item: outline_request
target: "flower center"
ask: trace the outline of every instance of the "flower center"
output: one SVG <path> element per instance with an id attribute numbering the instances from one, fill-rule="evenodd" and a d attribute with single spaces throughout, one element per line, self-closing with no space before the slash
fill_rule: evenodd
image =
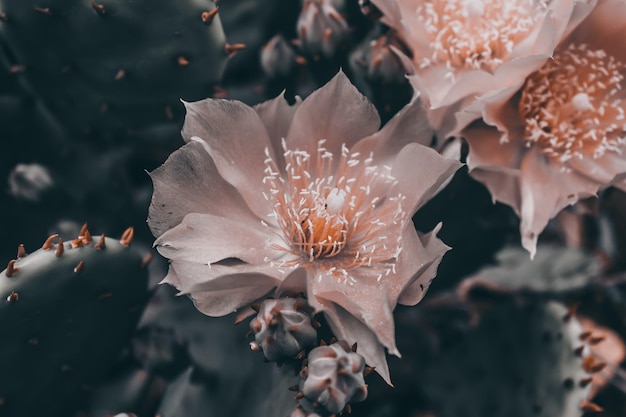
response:
<path id="1" fill-rule="evenodd" d="M 281 266 L 302 266 L 315 268 L 347 278 L 351 269 L 364 267 L 376 272 L 378 278 L 392 271 L 401 249 L 400 240 L 405 214 L 402 207 L 403 196 L 391 194 L 397 182 L 391 174 L 391 167 L 373 165 L 373 156 L 363 157 L 357 153 L 351 153 L 344 144 L 340 155 L 334 155 L 323 146 L 326 141 L 320 140 L 316 154 L 312 157 L 308 152 L 288 149 L 283 141 L 285 164 L 284 173 L 280 172 L 275 163 L 269 156 L 266 160 L 266 175 L 264 182 L 270 191 L 264 195 L 273 203 L 274 211 L 271 215 L 276 218 L 282 232 L 283 245 L 273 246 L 285 255 L 279 260 L 267 260 Z"/>
<path id="2" fill-rule="evenodd" d="M 624 66 L 602 50 L 591 50 L 585 44 L 573 45 L 558 53 L 540 69 L 528 77 L 522 90 L 518 111 L 525 123 L 525 138 L 527 146 L 538 145 L 545 154 L 561 162 L 565 162 L 573 158 L 600 158 L 606 151 L 621 153 L 626 129 L 621 88 Z"/>
<path id="3" fill-rule="evenodd" d="M 479 0 L 430 0 L 417 8 L 418 20 L 422 22 L 429 37 L 432 55 L 423 59 L 420 66 L 426 68 L 433 64 L 445 64 L 448 69 L 479 69 L 493 71 L 509 57 L 514 46 L 529 34 L 537 20 L 544 15 L 547 9 L 544 1 L 530 0 L 497 0 L 486 2 Z"/>

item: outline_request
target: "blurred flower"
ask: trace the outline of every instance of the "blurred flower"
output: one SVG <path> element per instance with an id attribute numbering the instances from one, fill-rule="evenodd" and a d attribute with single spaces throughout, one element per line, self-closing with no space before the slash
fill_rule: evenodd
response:
<path id="1" fill-rule="evenodd" d="M 222 316 L 272 293 L 306 293 L 308 303 L 317 311 L 323 311 L 336 336 L 359 344 L 359 352 L 389 381 L 383 346 L 397 356 L 392 312 L 398 302 L 411 306 L 420 301 L 436 273 L 437 266 L 448 247 L 433 235 L 438 231 L 419 237 L 410 218 L 460 166 L 460 162 L 444 158 L 416 141 L 430 142 L 432 135 L 419 102 L 410 103 L 379 131 L 380 119 L 374 107 L 355 89 L 344 74 L 340 74 L 305 100 L 289 106 L 282 96 L 252 108 L 239 102 L 212 99 L 186 104 L 187 114 L 182 133 L 187 144 L 171 155 L 164 165 L 153 172 L 154 192 L 148 221 L 161 254 L 171 260 L 170 270 L 165 280 L 193 298 L 198 309 L 208 315 Z"/>
<path id="2" fill-rule="evenodd" d="M 621 35 L 626 25 L 626 2 L 615 0 L 600 0 L 600 4 L 572 35 L 542 67 L 530 75 L 519 90 L 511 89 L 484 97 L 475 105 L 484 121 L 473 124 L 462 133 L 470 147 L 468 162 L 471 174 L 488 187 L 494 199 L 510 205 L 521 218 L 522 245 L 534 256 L 537 238 L 550 219 L 565 207 L 585 197 L 593 196 L 601 189 L 611 185 L 623 186 L 626 175 L 626 137 L 624 86 L 626 43 Z"/>
<path id="3" fill-rule="evenodd" d="M 557 44 L 588 14 L 596 0 L 495 0 L 491 1 L 475 0 L 371 0 L 384 14 L 382 21 L 395 29 L 412 52 L 411 58 L 398 51 L 412 75 L 410 80 L 414 88 L 421 93 L 429 108 L 429 119 L 441 140 L 465 126 L 456 126 L 455 112 L 462 110 L 478 96 L 517 85 L 529 74 L 540 67 L 552 54 Z"/>

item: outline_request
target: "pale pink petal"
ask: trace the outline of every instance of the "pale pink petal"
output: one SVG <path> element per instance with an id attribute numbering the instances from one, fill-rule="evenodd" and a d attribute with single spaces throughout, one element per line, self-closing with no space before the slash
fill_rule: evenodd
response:
<path id="1" fill-rule="evenodd" d="M 515 172 L 505 167 L 497 168 L 491 168 L 477 168 L 469 172 L 474 179 L 480 182 L 487 187 L 492 197 L 493 202 L 500 202 L 509 205 L 519 217 L 521 208 L 520 171 Z"/>
<path id="2" fill-rule="evenodd" d="M 482 124 L 465 130 L 463 134 L 469 145 L 469 154 L 467 158 L 467 163 L 472 177 L 486 186 L 491 194 L 494 202 L 498 201 L 510 205 L 519 216 L 521 208 L 521 195 L 519 179 L 521 175 L 520 167 L 527 148 L 521 143 L 521 139 L 515 137 L 501 143 L 501 137 L 505 136 L 494 128 Z"/>
<path id="3" fill-rule="evenodd" d="M 269 136 L 271 145 L 277 158 L 275 161 L 280 169 L 284 166 L 282 140 L 286 138 L 288 130 L 291 125 L 296 111 L 303 101 L 297 96 L 293 105 L 289 105 L 284 93 L 275 98 L 254 106 L 254 110 L 256 111 L 264 125 Z"/>
<path id="4" fill-rule="evenodd" d="M 586 19 L 576 29 L 568 39 L 566 43 L 583 43 L 588 45 L 593 49 L 602 49 L 619 59 L 622 63 L 626 62 L 626 37 L 623 36 L 626 29 L 626 3 L 622 0 L 599 0 L 597 5 Z"/>
<path id="5" fill-rule="evenodd" d="M 493 75 L 484 71 L 474 70 L 459 70 L 454 81 L 447 75 L 450 71 L 446 68 L 436 67 L 432 67 L 416 72 L 415 77 L 416 81 L 422 87 L 421 91 L 426 95 L 432 110 L 451 105 L 464 98 L 470 96 L 476 96 L 492 89 L 495 83 L 495 80 Z"/>
<path id="6" fill-rule="evenodd" d="M 257 217 L 251 212 L 243 198 L 236 189 L 221 177 L 211 157 L 201 143 L 195 142 L 190 142 L 172 154 L 163 165 L 150 173 L 153 182 L 154 190 L 151 204 L 149 210 L 148 223 L 153 234 L 158 237 L 168 230 L 179 224 L 187 214 L 192 212 L 213 214 L 219 216 L 230 216 L 247 221 L 260 221 Z"/>
<path id="7" fill-rule="evenodd" d="M 182 132 L 183 138 L 188 142 L 195 138 L 199 138 L 208 144 L 208 151 L 211 155 L 221 176 L 238 190 L 254 213 L 263 218 L 272 212 L 272 207 L 262 194 L 265 165 L 265 153 L 267 149 L 273 158 L 272 147 L 265 126 L 255 111 L 241 102 L 227 100 L 208 99 L 191 103 L 184 103 L 187 112 Z"/>
<path id="8" fill-rule="evenodd" d="M 526 148 L 519 137 L 506 137 L 496 129 L 492 127 L 481 124 L 464 131 L 463 136 L 469 144 L 469 153 L 467 161 L 470 170 L 479 167 L 483 168 L 488 167 L 498 168 L 509 171 L 513 174 L 518 171 L 522 161 L 526 152 Z"/>
<path id="9" fill-rule="evenodd" d="M 626 192 L 626 173 L 625 175 L 621 175 L 616 178 L 612 184 L 612 186 L 624 192 Z"/>
<path id="10" fill-rule="evenodd" d="M 382 129 L 371 136 L 365 138 L 356 143 L 351 151 L 366 155 L 372 153 L 375 163 L 386 163 L 390 158 L 395 157 L 405 145 L 415 142 L 426 146 L 430 146 L 433 140 L 433 131 L 428 122 L 426 109 L 419 98 L 415 98 L 398 112 Z"/>
<path id="11" fill-rule="evenodd" d="M 317 90 L 304 100 L 297 110 L 287 136 L 287 144 L 290 149 L 296 149 L 306 151 L 313 155 L 317 153 L 319 140 L 326 139 L 324 147 L 335 156 L 340 155 L 343 143 L 349 148 L 359 140 L 376 132 L 380 125 L 380 119 L 376 109 L 350 82 L 343 72 L 339 72 L 335 77 L 324 86 Z"/>
<path id="12" fill-rule="evenodd" d="M 392 313 L 393 307 L 390 303 L 385 284 L 376 282 L 375 277 L 361 275 L 357 273 L 352 277 L 358 281 L 352 284 L 341 282 L 335 277 L 331 275 L 315 276 L 309 285 L 309 296 L 319 300 L 327 300 L 340 306 L 365 325 L 376 334 L 378 341 L 384 345 L 392 355 L 399 356 L 395 341 L 394 321 Z"/>
<path id="13" fill-rule="evenodd" d="M 477 112 L 483 119 L 486 124 L 496 127 L 499 131 L 504 133 L 510 140 L 521 137 L 525 129 L 525 123 L 520 116 L 518 107 L 519 101 L 512 98 L 523 85 L 523 81 L 518 84 L 508 89 L 477 99 L 475 104 L 479 109 Z"/>
<path id="14" fill-rule="evenodd" d="M 181 223 L 163 234 L 155 241 L 155 245 L 161 255 L 171 260 L 187 261 L 199 263 L 211 264 L 227 258 L 236 258 L 248 263 L 255 264 L 263 263 L 265 258 L 272 255 L 271 244 L 280 240 L 276 235 L 278 231 L 262 225 L 259 219 L 242 217 L 235 219 L 228 217 L 196 213 L 189 213 Z"/>
<path id="15" fill-rule="evenodd" d="M 412 215 L 438 191 L 440 186 L 454 174 L 462 165 L 459 161 L 445 158 L 432 149 L 412 142 L 404 147 L 393 162 L 392 169 L 392 175 L 398 182 L 396 189 L 405 197 L 403 205 L 406 212 Z"/>
<path id="16" fill-rule="evenodd" d="M 278 287 L 276 291 L 278 295 L 292 295 L 302 293 L 306 293 L 307 289 L 308 269 L 300 267 L 292 271 L 282 282 Z"/>
<path id="17" fill-rule="evenodd" d="M 575 29 L 578 30 L 579 25 L 580 25 L 587 21 L 589 16 L 594 13 L 600 4 L 608 0 L 574 0 L 574 8 L 568 20 L 564 31 L 558 36 L 562 39 L 568 37 Z M 614 2 L 614 4 L 620 4 L 624 6 L 623 2 L 620 0 L 609 0 Z M 624 8 L 621 9 L 622 17 L 626 16 Z M 624 21 L 618 18 L 619 23 Z M 614 17 L 620 16 L 615 13 Z M 618 12 L 615 9 L 614 12 Z M 568 16 L 564 16 L 565 19 Z"/>
<path id="18" fill-rule="evenodd" d="M 591 181 L 579 175 L 576 171 L 566 172 L 561 171 L 560 164 L 553 164 L 547 156 L 537 149 L 531 148 L 522 162 L 521 168 L 522 174 L 521 179 L 521 207 L 520 214 L 521 220 L 520 229 L 523 247 L 529 251 L 532 258 L 535 254 L 538 235 L 542 232 L 549 220 L 565 207 L 574 203 L 580 199 L 593 196 L 597 193 L 599 186 L 596 182 Z"/>
<path id="19" fill-rule="evenodd" d="M 266 276 L 271 277 L 274 281 L 275 286 L 278 286 L 283 279 L 288 275 L 288 271 L 279 271 L 270 264 L 253 265 L 234 259 L 211 265 L 195 262 L 173 260 L 169 266 L 175 266 L 177 274 L 171 276 L 169 275 L 162 281 L 175 286 L 181 293 L 188 294 L 198 291 L 205 291 L 212 286 L 211 281 L 221 277 L 236 274 L 248 274 Z M 182 279 L 176 280 L 182 275 Z"/>
<path id="20" fill-rule="evenodd" d="M 311 297 L 309 300 L 310 305 L 317 311 L 323 311 L 326 318 L 333 332 L 338 339 L 347 341 L 350 344 L 357 343 L 358 348 L 357 352 L 365 358 L 367 364 L 376 368 L 376 372 L 380 375 L 387 384 L 392 385 L 391 381 L 385 353 L 383 346 L 379 342 L 377 336 L 365 325 L 341 307 L 327 300 Z"/>
<path id="21" fill-rule="evenodd" d="M 607 152 L 601 157 L 597 159 L 590 157 L 581 159 L 575 158 L 570 159 L 564 166 L 575 170 L 581 175 L 601 185 L 605 186 L 613 182 L 616 176 L 626 172 L 626 158 L 624 154 L 625 148 L 620 155 L 611 151 Z"/>
<path id="22" fill-rule="evenodd" d="M 402 250 L 396 264 L 396 273 L 386 280 L 390 298 L 404 305 L 414 305 L 420 302 L 425 295 L 432 281 L 436 275 L 437 269 L 444 255 L 450 248 L 435 236 L 441 228 L 441 223 L 430 233 L 423 235 L 417 233 L 411 221 L 404 230 L 402 238 Z"/>
<path id="23" fill-rule="evenodd" d="M 223 266 L 219 265 L 210 267 L 208 265 L 190 262 L 173 261 L 170 266 L 170 270 L 163 282 L 173 285 L 183 294 L 189 294 L 200 311 L 207 315 L 216 317 L 229 314 L 241 307 L 251 303 L 275 289 L 281 278 L 265 274 L 274 272 L 265 267 L 244 266 L 237 268 Z"/>

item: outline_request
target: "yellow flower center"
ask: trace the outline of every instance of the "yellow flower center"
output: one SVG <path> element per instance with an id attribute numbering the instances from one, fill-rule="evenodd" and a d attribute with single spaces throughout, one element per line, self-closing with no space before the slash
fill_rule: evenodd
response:
<path id="1" fill-rule="evenodd" d="M 601 50 L 591 50 L 585 44 L 573 45 L 558 53 L 540 69 L 528 77 L 523 87 L 519 104 L 519 113 L 525 122 L 525 139 L 528 146 L 539 146 L 545 154 L 561 162 L 566 162 L 571 159 L 600 158 L 606 151 L 620 153 L 624 143 L 625 124 L 621 86 L 625 66 Z"/>
<path id="2" fill-rule="evenodd" d="M 546 7 L 544 1 L 530 0 L 430 0 L 417 8 L 418 20 L 422 22 L 429 37 L 432 55 L 422 59 L 420 66 L 424 68 L 434 65 L 445 64 L 448 69 L 478 69 L 492 71 L 509 58 L 514 46 L 524 39 L 534 27 L 536 21 L 546 13 Z"/>
<path id="3" fill-rule="evenodd" d="M 301 266 L 322 270 L 342 278 L 351 279 L 349 271 L 358 268 L 374 271 L 378 279 L 394 270 L 397 257 L 401 251 L 400 239 L 405 213 L 402 207 L 403 195 L 391 194 L 397 182 L 391 174 L 391 167 L 373 165 L 373 156 L 363 157 L 357 153 L 351 153 L 344 144 L 338 158 L 323 147 L 325 140 L 318 142 L 317 154 L 312 157 L 308 152 L 288 149 L 283 142 L 285 164 L 284 173 L 280 173 L 271 157 L 266 158 L 266 176 L 263 181 L 268 187 L 265 197 L 273 202 L 274 212 L 270 215 L 276 218 L 282 232 L 281 238 L 284 244 L 273 246 L 285 255 L 278 260 L 267 259 L 278 266 Z"/>

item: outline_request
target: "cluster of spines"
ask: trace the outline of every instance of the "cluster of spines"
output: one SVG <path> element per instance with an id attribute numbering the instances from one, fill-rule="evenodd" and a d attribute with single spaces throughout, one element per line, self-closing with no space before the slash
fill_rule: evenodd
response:
<path id="1" fill-rule="evenodd" d="M 78 237 L 70 242 L 70 248 L 77 248 L 93 244 L 93 247 L 98 250 L 105 250 L 106 246 L 104 233 L 99 237 L 98 241 L 94 244 L 94 240 L 85 223 L 81 228 Z M 66 250 L 66 245 L 62 239 L 58 234 L 51 234 L 44 242 L 41 249 L 45 251 L 54 251 L 56 257 L 62 257 Z M 18 244 L 17 257 L 9 261 L 4 274 L 9 278 L 18 277 L 20 268 L 16 264 L 17 261 L 28 256 L 24 244 Z M 134 237 L 134 229 L 130 227 L 123 232 L 119 242 L 123 246 L 129 247 Z M 6 299 L 10 303 L 16 303 L 19 299 L 19 294 L 13 290 Z M 75 266 L 73 270 L 75 274 L 79 274 L 85 266 L 84 260 L 80 260 Z M 152 254 L 148 253 L 141 263 L 144 268 L 152 259 Z M 54 240 L 58 241 L 55 246 Z"/>
<path id="2" fill-rule="evenodd" d="M 605 340 L 605 336 L 596 336 L 590 331 L 583 331 L 578 337 L 582 344 L 574 350 L 574 354 L 582 359 L 582 369 L 591 376 L 579 380 L 578 384 L 581 388 L 585 388 L 593 382 L 592 375 L 601 371 L 606 367 L 606 363 L 597 359 L 592 353 L 589 353 L 588 347 L 597 345 Z M 589 400 L 584 400 L 580 405 L 582 411 L 587 412 L 602 412 L 604 408 Z M 567 314 L 563 317 L 563 321 L 567 323 L 576 316 L 578 305 L 573 305 L 568 308 Z M 577 383 L 571 379 L 567 379 L 563 382 L 565 387 L 572 387 Z"/>

